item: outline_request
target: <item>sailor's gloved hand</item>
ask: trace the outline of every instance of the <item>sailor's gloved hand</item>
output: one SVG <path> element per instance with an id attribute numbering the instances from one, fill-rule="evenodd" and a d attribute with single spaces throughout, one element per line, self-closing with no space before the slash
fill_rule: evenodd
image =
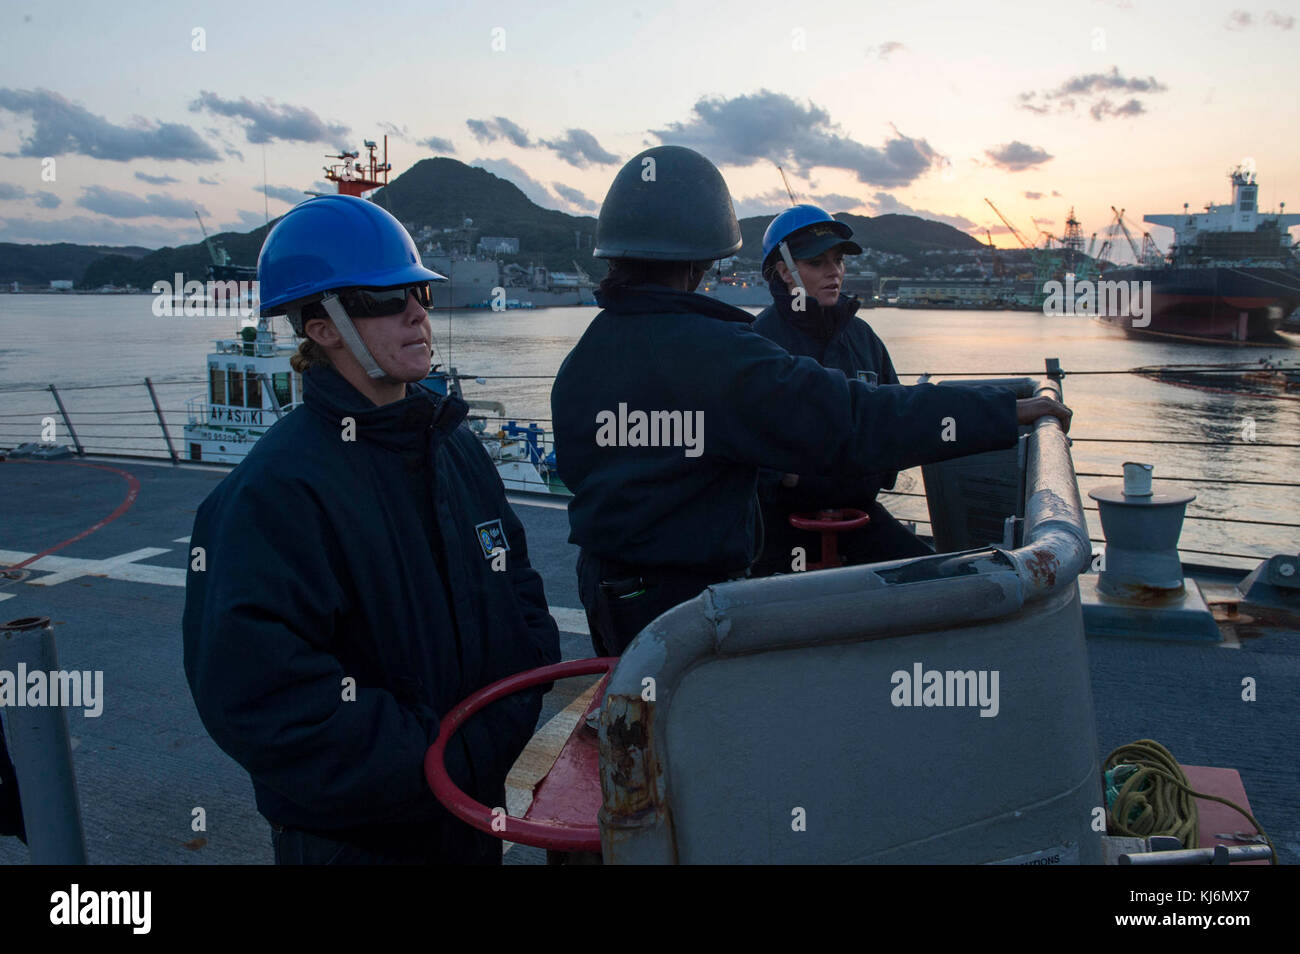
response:
<path id="1" fill-rule="evenodd" d="M 1017 400 L 1017 420 L 1020 425 L 1032 425 L 1035 421 L 1044 416 L 1052 416 L 1058 419 L 1064 431 L 1068 433 L 1072 416 L 1072 412 L 1068 407 L 1052 398 L 1045 396 L 1041 396 L 1028 399 Z"/>

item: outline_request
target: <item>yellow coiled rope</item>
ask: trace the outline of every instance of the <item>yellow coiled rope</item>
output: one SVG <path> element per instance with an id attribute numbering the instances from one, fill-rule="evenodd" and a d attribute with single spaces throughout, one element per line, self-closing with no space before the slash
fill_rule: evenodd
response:
<path id="1" fill-rule="evenodd" d="M 1181 767 L 1167 749 L 1154 740 L 1144 739 L 1114 749 L 1104 762 L 1103 773 L 1121 765 L 1133 765 L 1137 769 L 1123 784 L 1107 813 L 1107 826 L 1110 834 L 1146 838 L 1155 835 L 1167 835 L 1179 838 L 1186 848 L 1199 846 L 1199 821 L 1195 798 L 1215 801 L 1230 807 L 1248 819 L 1264 838 L 1272 853 L 1270 863 L 1277 864 L 1276 852 L 1271 841 L 1251 813 L 1225 798 L 1194 791 Z"/>

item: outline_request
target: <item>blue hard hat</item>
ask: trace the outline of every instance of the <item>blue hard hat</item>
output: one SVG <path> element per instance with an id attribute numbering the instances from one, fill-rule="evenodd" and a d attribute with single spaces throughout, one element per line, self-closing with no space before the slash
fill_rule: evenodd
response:
<path id="1" fill-rule="evenodd" d="M 422 282 L 446 281 L 445 277 L 423 266 L 416 244 L 404 227 L 389 213 L 373 203 L 355 196 L 327 195 L 304 200 L 285 214 L 265 238 L 257 263 L 261 311 L 263 316 L 283 313 L 286 306 L 334 290 L 346 288 L 386 288 Z"/>
<path id="2" fill-rule="evenodd" d="M 799 204 L 781 213 L 772 220 L 765 232 L 762 245 L 763 257 L 762 270 L 765 275 L 774 265 L 779 255 L 778 247 L 782 241 L 788 242 L 792 258 L 812 258 L 837 245 L 843 245 L 847 254 L 860 254 L 863 248 L 851 240 L 854 233 L 848 224 L 836 221 L 827 211 L 813 205 Z"/>

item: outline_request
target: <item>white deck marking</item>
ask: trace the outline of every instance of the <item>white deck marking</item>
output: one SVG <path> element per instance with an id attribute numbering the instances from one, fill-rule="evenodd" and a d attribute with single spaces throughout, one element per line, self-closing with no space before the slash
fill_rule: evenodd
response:
<path id="1" fill-rule="evenodd" d="M 185 587 L 187 570 L 180 568 L 144 565 L 139 562 L 170 551 L 165 548 L 142 548 L 128 553 L 100 560 L 95 560 L 52 555 L 44 557 L 30 565 L 29 569 L 51 573 L 53 575 L 25 581 L 31 585 L 52 586 L 85 576 L 102 576 L 116 580 L 179 587 Z M 562 632 L 583 635 L 590 635 L 585 612 L 582 608 L 551 606 L 549 610 Z M 33 554 L 27 552 L 0 550 L 0 564 L 16 564 L 29 559 Z M 0 595 L 1 600 L 16 594 Z"/>
<path id="2" fill-rule="evenodd" d="M 51 576 L 24 581 L 31 585 L 52 586 L 85 576 L 94 575 L 122 581 L 185 587 L 186 569 L 141 565 L 136 562 L 169 552 L 166 548 L 149 547 L 101 560 L 75 558 L 49 555 L 29 565 L 29 569 L 52 573 Z M 30 558 L 34 554 L 15 551 L 0 550 L 0 563 L 18 563 Z"/>
<path id="3" fill-rule="evenodd" d="M 583 635 L 590 635 L 585 610 L 552 606 L 548 608 L 556 622 L 559 629 L 564 632 Z"/>
<path id="4" fill-rule="evenodd" d="M 18 594 L 15 593 L 0 593 L 0 602 L 12 598 Z"/>
<path id="5" fill-rule="evenodd" d="M 184 536 L 186 537 L 177 538 L 172 542 L 181 543 L 189 543 L 191 538 L 188 536 Z"/>

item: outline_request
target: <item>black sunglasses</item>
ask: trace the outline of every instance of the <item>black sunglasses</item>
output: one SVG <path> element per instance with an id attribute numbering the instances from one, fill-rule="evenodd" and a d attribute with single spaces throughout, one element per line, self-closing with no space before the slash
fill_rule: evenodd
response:
<path id="1" fill-rule="evenodd" d="M 369 289 L 355 288 L 338 291 L 338 297 L 351 318 L 385 317 L 401 313 L 406 309 L 408 296 L 414 295 L 417 301 L 426 309 L 431 306 L 432 296 L 430 283 L 425 282 L 397 288 L 379 289 Z"/>

